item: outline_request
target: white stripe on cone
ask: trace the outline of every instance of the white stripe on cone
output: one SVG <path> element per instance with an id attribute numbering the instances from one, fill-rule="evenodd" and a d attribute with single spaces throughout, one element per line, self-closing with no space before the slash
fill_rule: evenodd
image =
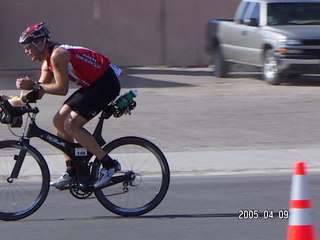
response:
<path id="1" fill-rule="evenodd" d="M 292 179 L 292 183 L 291 200 L 308 200 L 310 199 L 309 192 L 307 185 L 307 179 L 305 175 L 293 175 Z"/>
<path id="2" fill-rule="evenodd" d="M 311 209 L 290 209 L 289 212 L 290 212 L 289 219 L 289 225 L 294 226 L 298 226 L 298 225 L 302 226 L 313 225 L 312 213 Z"/>

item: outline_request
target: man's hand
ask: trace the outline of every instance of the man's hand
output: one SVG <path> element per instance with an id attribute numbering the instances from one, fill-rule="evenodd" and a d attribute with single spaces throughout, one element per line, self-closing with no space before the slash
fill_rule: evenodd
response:
<path id="1" fill-rule="evenodd" d="M 23 78 L 20 78 L 16 80 L 16 87 L 19 89 L 27 90 L 31 90 L 33 86 L 35 83 L 35 82 L 27 77 Z"/>

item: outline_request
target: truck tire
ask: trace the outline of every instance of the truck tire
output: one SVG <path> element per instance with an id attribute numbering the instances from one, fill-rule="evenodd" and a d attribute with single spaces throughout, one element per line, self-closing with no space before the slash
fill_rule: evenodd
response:
<path id="1" fill-rule="evenodd" d="M 214 68 L 214 76 L 218 77 L 223 78 L 227 77 L 229 70 L 229 66 L 230 64 L 226 61 L 224 57 L 221 49 L 219 45 L 218 45 L 215 47 L 213 60 Z"/>
<path id="2" fill-rule="evenodd" d="M 278 66 L 277 60 L 275 56 L 274 51 L 271 49 L 270 49 L 266 51 L 264 55 L 263 72 L 263 79 L 268 83 L 272 85 L 276 85 L 280 84 L 283 77 L 283 74 L 279 71 Z"/>

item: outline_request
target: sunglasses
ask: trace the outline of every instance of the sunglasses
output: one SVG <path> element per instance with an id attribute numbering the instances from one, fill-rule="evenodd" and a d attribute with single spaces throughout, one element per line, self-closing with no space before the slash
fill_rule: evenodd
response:
<path id="1" fill-rule="evenodd" d="M 32 44 L 27 44 L 23 46 L 25 48 L 23 49 L 30 50 L 32 45 Z"/>

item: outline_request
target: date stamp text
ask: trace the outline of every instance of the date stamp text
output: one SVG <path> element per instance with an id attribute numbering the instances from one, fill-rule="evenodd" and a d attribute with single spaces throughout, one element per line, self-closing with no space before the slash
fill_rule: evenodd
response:
<path id="1" fill-rule="evenodd" d="M 289 217 L 289 210 L 279 210 L 277 211 L 265 209 L 266 210 L 261 211 L 257 209 L 242 209 L 238 211 L 238 219 L 241 220 L 249 220 L 262 219 L 266 220 L 271 219 L 288 219 Z"/>

